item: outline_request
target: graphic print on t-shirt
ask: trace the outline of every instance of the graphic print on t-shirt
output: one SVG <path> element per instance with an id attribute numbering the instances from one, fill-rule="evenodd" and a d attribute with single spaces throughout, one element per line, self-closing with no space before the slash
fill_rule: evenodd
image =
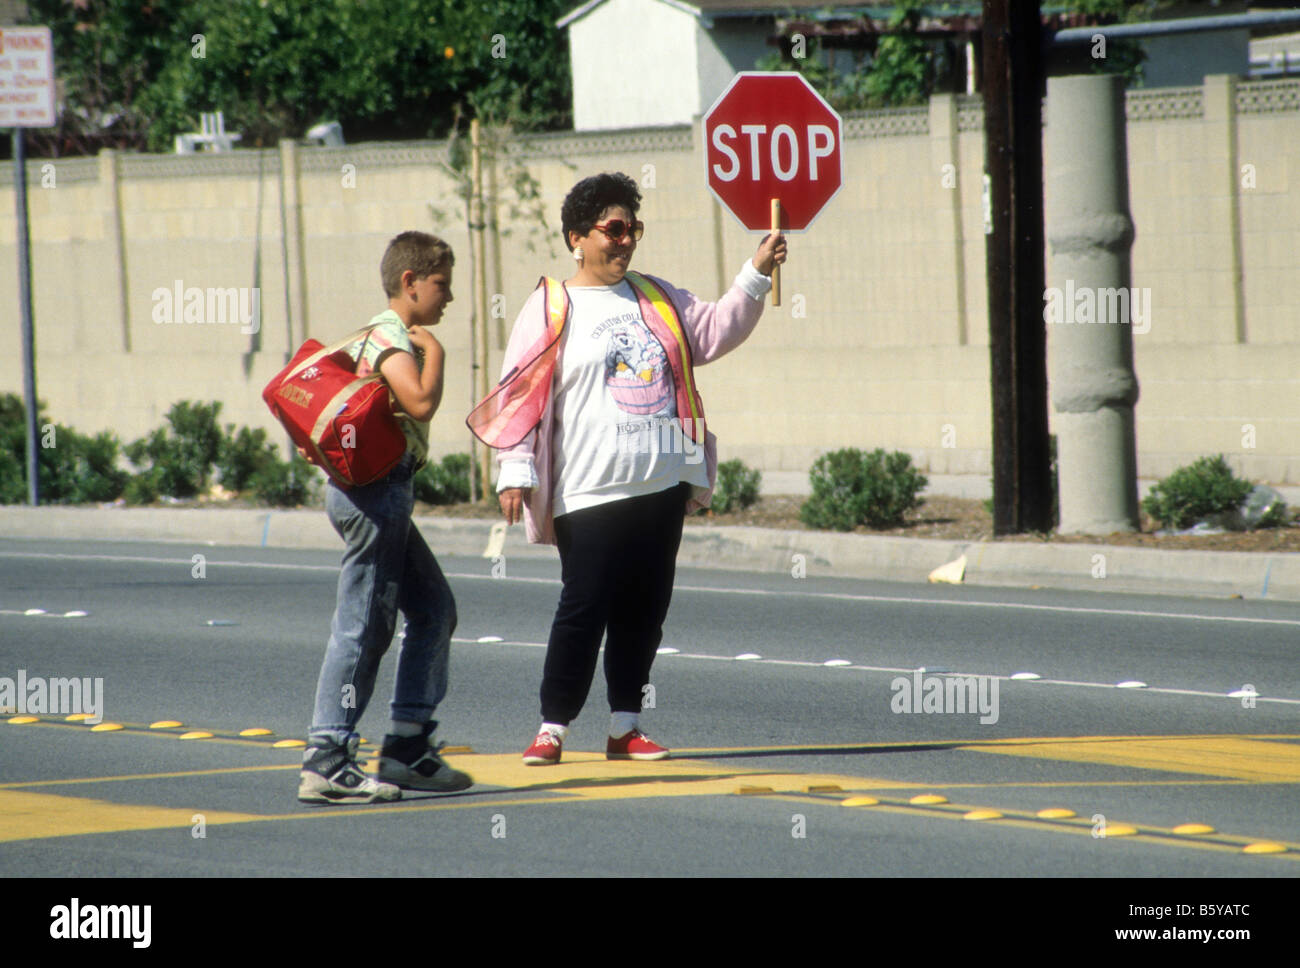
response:
<path id="1" fill-rule="evenodd" d="M 676 417 L 676 407 L 670 370 L 665 351 L 646 326 L 626 323 L 608 331 L 605 361 L 605 383 L 614 401 L 621 410 L 631 414 Z"/>

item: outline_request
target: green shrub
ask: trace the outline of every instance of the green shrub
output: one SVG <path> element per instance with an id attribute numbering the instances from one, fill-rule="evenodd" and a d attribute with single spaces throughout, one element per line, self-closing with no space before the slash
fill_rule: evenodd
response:
<path id="1" fill-rule="evenodd" d="M 227 490 L 236 492 L 248 489 L 254 477 L 261 471 L 279 460 L 279 452 L 275 446 L 267 441 L 267 432 L 262 429 L 238 428 L 233 424 L 228 424 L 221 440 L 216 465 L 221 485 Z"/>
<path id="2" fill-rule="evenodd" d="M 212 467 L 221 453 L 223 436 L 217 420 L 222 404 L 181 401 L 172 406 L 165 418 L 170 427 L 156 429 L 147 437 L 129 444 L 125 453 L 136 466 L 147 472 L 156 472 L 155 480 L 161 494 L 176 497 L 192 497 L 205 490 L 210 480 Z"/>
<path id="3" fill-rule="evenodd" d="M 751 506 L 758 500 L 761 481 L 761 474 L 758 470 L 749 468 L 739 459 L 734 459 L 718 465 L 716 483 L 710 508 L 717 513 L 727 513 L 734 510 L 742 510 Z"/>
<path id="4" fill-rule="evenodd" d="M 278 507 L 296 507 L 307 503 L 315 497 L 321 479 L 315 468 L 295 454 L 288 462 L 274 459 L 258 470 L 251 478 L 249 482 L 258 501 L 263 504 Z"/>
<path id="5" fill-rule="evenodd" d="M 470 454 L 460 453 L 445 456 L 439 464 L 431 460 L 413 477 L 414 498 L 434 505 L 446 505 L 465 502 L 470 500 L 470 468 L 472 461 Z M 481 494 L 481 473 L 476 465 L 473 472 Z"/>
<path id="6" fill-rule="evenodd" d="M 117 466 L 121 443 L 112 432 L 102 432 L 93 436 L 83 435 L 68 427 L 50 422 L 42 406 L 38 406 L 38 441 L 37 452 L 40 502 L 45 503 L 79 503 L 112 501 L 121 495 L 128 479 L 128 474 Z M 26 415 L 23 400 L 15 394 L 0 395 L 0 503 L 24 503 L 27 498 L 26 448 Z"/>
<path id="7" fill-rule="evenodd" d="M 801 507 L 800 519 L 810 527 L 848 531 L 863 524 L 873 527 L 884 527 L 901 523 L 906 512 L 923 504 L 918 495 L 929 481 L 913 468 L 909 454 L 896 451 L 888 454 L 880 448 L 867 453 L 852 447 L 826 454 L 817 459 L 810 472 L 812 495 Z"/>
<path id="8" fill-rule="evenodd" d="M 128 505 L 146 505 L 156 503 L 162 495 L 160 483 L 161 472 L 155 468 L 138 473 L 128 479 L 122 496 Z"/>
<path id="9" fill-rule="evenodd" d="M 1155 485 L 1142 502 L 1142 508 L 1165 528 L 1173 530 L 1186 529 L 1202 518 L 1212 515 L 1238 511 L 1253 488 L 1250 482 L 1236 478 L 1222 454 L 1212 457 L 1202 457 L 1187 466 L 1178 469 Z"/>

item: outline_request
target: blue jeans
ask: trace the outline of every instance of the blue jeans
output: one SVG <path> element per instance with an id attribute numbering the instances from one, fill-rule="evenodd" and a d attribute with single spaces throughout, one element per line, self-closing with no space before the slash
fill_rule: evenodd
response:
<path id="1" fill-rule="evenodd" d="M 447 691 L 449 645 L 458 620 L 454 597 L 433 554 L 412 522 L 414 458 L 408 453 L 389 475 L 373 484 L 344 490 L 332 482 L 327 486 L 326 507 L 330 522 L 346 543 L 331 632 L 319 678 L 309 741 L 312 746 L 347 745 L 371 698 L 380 661 L 393 640 L 398 609 L 405 616 L 405 635 L 400 646 L 391 715 L 396 720 L 422 723 L 430 720 Z"/>

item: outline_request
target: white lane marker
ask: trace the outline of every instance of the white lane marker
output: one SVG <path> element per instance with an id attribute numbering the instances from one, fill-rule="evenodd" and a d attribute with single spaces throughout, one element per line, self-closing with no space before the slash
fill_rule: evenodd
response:
<path id="1" fill-rule="evenodd" d="M 1107 609 L 994 601 L 990 602 L 823 592 L 725 588 L 706 586 L 676 585 L 673 591 L 737 595 L 749 595 L 916 605 L 938 607 L 1007 609 L 1118 617 L 1137 617 L 1300 627 L 1300 619 L 1278 619 L 1125 609 Z M 191 559 L 136 556 L 48 554 L 0 552 L 0 558 L 126 562 L 192 566 Z M 339 573 L 339 566 L 234 561 L 208 561 L 209 566 Z M 510 577 L 494 578 L 488 574 L 464 573 L 444 573 L 448 578 L 502 582 L 560 585 L 559 579 L 528 577 Z"/>
<path id="2" fill-rule="evenodd" d="M 1263 697 L 1254 692 L 1236 692 L 1232 693 L 1164 687 L 1153 687 L 1138 683 L 1146 693 L 1191 696 L 1210 698 L 1239 698 L 1243 695 L 1249 695 L 1257 701 L 1300 706 L 1300 699 Z M 1011 680 L 1031 676 L 1035 685 L 1051 685 L 1090 688 L 1113 689 L 1120 687 L 1116 683 L 1045 679 L 1034 673 L 1018 673 L 1012 676 L 972 673 L 964 673 L 963 676 L 1005 680 Z M 735 662 L 739 657 L 681 652 L 670 647 L 661 647 L 659 654 L 675 655 L 679 658 L 726 662 Z M 824 662 L 801 660 L 767 659 L 757 657 L 749 660 L 759 664 L 815 668 L 823 668 L 828 664 Z M 894 674 L 910 674 L 920 670 L 914 668 L 886 667 L 853 664 L 841 667 L 864 672 Z M 547 642 L 505 641 L 502 645 L 538 648 L 547 648 Z M 476 639 L 452 638 L 453 643 L 478 644 Z"/>
<path id="3" fill-rule="evenodd" d="M 1116 684 L 1116 688 L 1127 689 L 1142 689 L 1147 688 L 1147 683 L 1137 680 L 1125 680 Z"/>
<path id="4" fill-rule="evenodd" d="M 499 643 L 504 641 L 503 637 L 492 635 L 485 636 L 481 636 L 477 639 L 477 643 Z"/>
<path id="5" fill-rule="evenodd" d="M 838 667 L 849 666 L 853 664 L 849 660 L 841 659 L 833 659 L 824 661 L 823 665 L 827 667 Z"/>
<path id="6" fill-rule="evenodd" d="M 1011 675 L 1009 679 L 1016 680 L 1037 680 L 1042 678 L 1039 674 L 1031 672 L 1019 672 Z"/>
<path id="7" fill-rule="evenodd" d="M 758 660 L 762 658 L 758 653 L 747 652 L 734 656 L 735 660 L 740 661 L 747 661 Z"/>
<path id="8" fill-rule="evenodd" d="M 71 611 L 63 613 L 49 612 L 44 609 L 33 608 L 24 610 L 10 609 L 0 609 L 0 615 L 57 619 L 83 617 L 89 614 L 84 611 Z"/>

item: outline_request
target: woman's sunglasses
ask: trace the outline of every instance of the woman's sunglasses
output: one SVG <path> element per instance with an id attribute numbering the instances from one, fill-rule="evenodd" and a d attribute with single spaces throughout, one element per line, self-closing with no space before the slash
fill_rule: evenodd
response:
<path id="1" fill-rule="evenodd" d="M 630 224 L 622 219 L 612 219 L 606 222 L 594 224 L 592 228 L 601 230 L 610 240 L 616 243 L 621 241 L 629 232 L 634 241 L 640 241 L 644 232 L 644 223 L 638 220 Z"/>

